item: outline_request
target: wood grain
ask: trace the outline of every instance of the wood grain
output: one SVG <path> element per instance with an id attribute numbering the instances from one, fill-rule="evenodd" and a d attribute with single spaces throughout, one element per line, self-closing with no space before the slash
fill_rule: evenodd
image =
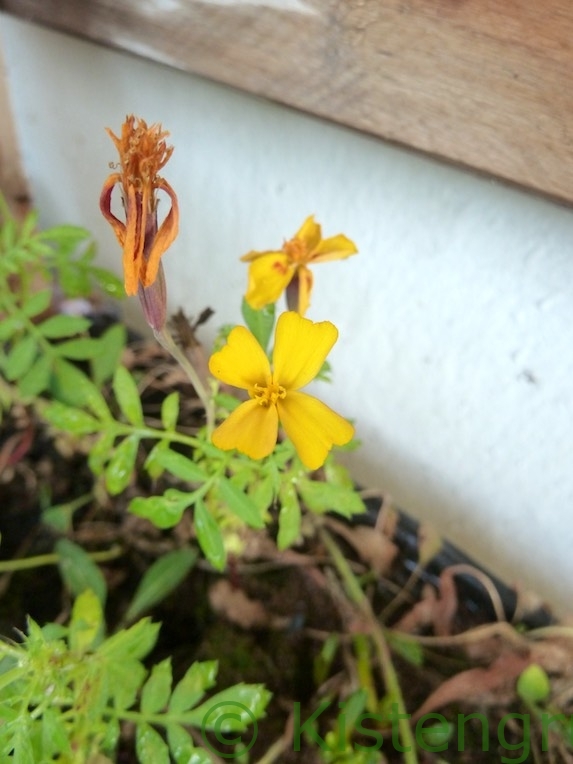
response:
<path id="1" fill-rule="evenodd" d="M 212 0 L 203 3 L 192 0 L 0 0 L 0 9 L 43 24 L 211 78 L 294 107 L 573 203 L 573 3 L 569 0 L 409 0 L 252 0 Z"/>

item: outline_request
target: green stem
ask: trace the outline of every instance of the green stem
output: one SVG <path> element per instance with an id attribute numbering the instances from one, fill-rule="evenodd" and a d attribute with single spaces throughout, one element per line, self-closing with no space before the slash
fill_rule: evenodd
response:
<path id="1" fill-rule="evenodd" d="M 319 528 L 319 534 L 330 555 L 341 578 L 348 596 L 366 620 L 370 628 L 370 633 L 375 647 L 385 680 L 387 693 L 396 700 L 398 711 L 398 726 L 403 745 L 404 759 L 405 764 L 418 764 L 416 745 L 408 720 L 410 715 L 406 713 L 405 704 L 397 674 L 393 664 L 390 650 L 386 639 L 384 630 L 376 618 L 371 608 L 370 603 L 360 586 L 348 562 L 328 531 L 323 528 Z"/>
<path id="2" fill-rule="evenodd" d="M 209 434 L 213 431 L 215 418 L 213 401 L 196 370 L 187 357 L 177 345 L 167 327 L 168 326 L 164 326 L 161 331 L 153 331 L 158 342 L 168 351 L 184 370 L 188 377 L 204 407 L 205 411 L 207 426 L 207 430 Z"/>
<path id="3" fill-rule="evenodd" d="M 27 558 L 0 562 L 0 573 L 13 572 L 45 566 L 58 564 L 60 557 L 56 552 Z M 121 556 L 124 552 L 123 548 L 116 545 L 107 550 L 89 553 L 89 557 L 95 562 L 104 562 L 115 559 Z"/>

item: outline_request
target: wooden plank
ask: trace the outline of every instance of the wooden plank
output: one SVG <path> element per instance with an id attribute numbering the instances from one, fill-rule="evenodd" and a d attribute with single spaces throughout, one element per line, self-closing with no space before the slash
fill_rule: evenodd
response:
<path id="1" fill-rule="evenodd" d="M 397 0 L 121 0 L 0 0 L 0 8 L 28 19 L 220 81 L 291 106 L 570 202 L 573 198 L 573 90 L 570 80 L 573 69 L 573 4 L 568 0 Z"/>

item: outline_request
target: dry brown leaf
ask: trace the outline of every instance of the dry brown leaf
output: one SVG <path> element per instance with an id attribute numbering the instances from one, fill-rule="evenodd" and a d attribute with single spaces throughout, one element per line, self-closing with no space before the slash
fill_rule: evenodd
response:
<path id="1" fill-rule="evenodd" d="M 453 619 L 457 610 L 458 602 L 454 579 L 454 574 L 449 572 L 447 568 L 440 575 L 440 589 L 438 595 L 433 586 L 425 585 L 422 591 L 422 597 L 400 620 L 395 626 L 396 630 L 411 633 L 417 632 L 431 626 L 436 636 L 449 636 L 452 632 Z"/>
<path id="2" fill-rule="evenodd" d="M 329 517 L 326 522 L 329 527 L 351 545 L 363 561 L 374 571 L 381 575 L 385 575 L 389 570 L 398 552 L 398 548 L 388 537 L 377 529 L 364 526 L 355 526 L 351 527 Z"/>
<path id="3" fill-rule="evenodd" d="M 215 612 L 235 624 L 245 629 L 262 628 L 269 626 L 271 619 L 270 615 L 260 601 L 250 599 L 243 590 L 234 587 L 225 579 L 221 579 L 210 587 L 209 592 L 210 605 Z"/>
<path id="4" fill-rule="evenodd" d="M 510 651 L 506 651 L 499 656 L 489 667 L 485 668 L 480 667 L 461 672 L 442 683 L 426 700 L 418 710 L 412 716 L 413 721 L 450 703 L 459 702 L 487 703 L 491 702 L 500 703 L 509 702 L 515 695 L 515 682 L 524 669 L 533 661 L 531 654 L 520 654 Z M 491 693 L 495 693 L 495 698 L 491 697 Z"/>

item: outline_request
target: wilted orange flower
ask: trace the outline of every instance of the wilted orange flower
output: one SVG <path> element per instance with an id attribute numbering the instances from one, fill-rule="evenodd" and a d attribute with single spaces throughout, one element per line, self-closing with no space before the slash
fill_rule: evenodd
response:
<path id="1" fill-rule="evenodd" d="M 272 367 L 262 348 L 251 332 L 241 325 L 230 332 L 226 345 L 210 357 L 209 368 L 214 377 L 226 383 L 247 390 L 250 399 L 240 404 L 212 434 L 212 442 L 223 450 L 236 449 L 254 459 L 264 458 L 272 452 L 277 442 L 279 421 L 294 445 L 303 464 L 310 469 L 318 469 L 324 462 L 333 445 L 344 445 L 353 438 L 354 428 L 350 423 L 316 398 L 299 390 L 315 378 L 339 335 L 336 327 L 328 321 L 314 323 L 295 312 L 285 312 L 279 317 L 276 328 Z"/>
<path id="2" fill-rule="evenodd" d="M 154 284 L 156 279 L 163 280 L 160 258 L 173 242 L 178 233 L 179 213 L 176 194 L 167 181 L 158 175 L 171 156 L 174 147 L 168 147 L 164 139 L 169 134 L 156 124 L 148 127 L 145 121 L 132 115 L 123 122 L 120 138 L 107 129 L 119 153 L 119 171 L 113 172 L 105 181 L 100 197 L 100 207 L 103 214 L 111 225 L 123 251 L 123 263 L 126 294 L 135 295 L 139 290 L 145 310 L 146 303 L 153 311 L 160 311 L 165 306 L 159 305 L 162 294 L 165 302 L 164 283 L 150 293 L 142 293 Z M 112 192 L 116 185 L 120 186 L 125 215 L 125 223 L 117 218 L 111 211 Z M 159 227 L 157 217 L 157 192 L 163 190 L 171 200 L 171 208 Z"/>
<path id="3" fill-rule="evenodd" d="M 314 216 L 309 216 L 294 237 L 283 244 L 282 250 L 276 251 L 250 252 L 240 259 L 245 262 L 250 262 L 248 287 L 245 299 L 252 308 L 259 309 L 270 303 L 274 303 L 286 288 L 288 308 L 304 316 L 310 304 L 310 298 L 313 282 L 313 275 L 307 266 L 316 263 L 346 258 L 358 252 L 354 243 L 342 234 L 323 239 L 320 225 L 314 221 Z"/>

